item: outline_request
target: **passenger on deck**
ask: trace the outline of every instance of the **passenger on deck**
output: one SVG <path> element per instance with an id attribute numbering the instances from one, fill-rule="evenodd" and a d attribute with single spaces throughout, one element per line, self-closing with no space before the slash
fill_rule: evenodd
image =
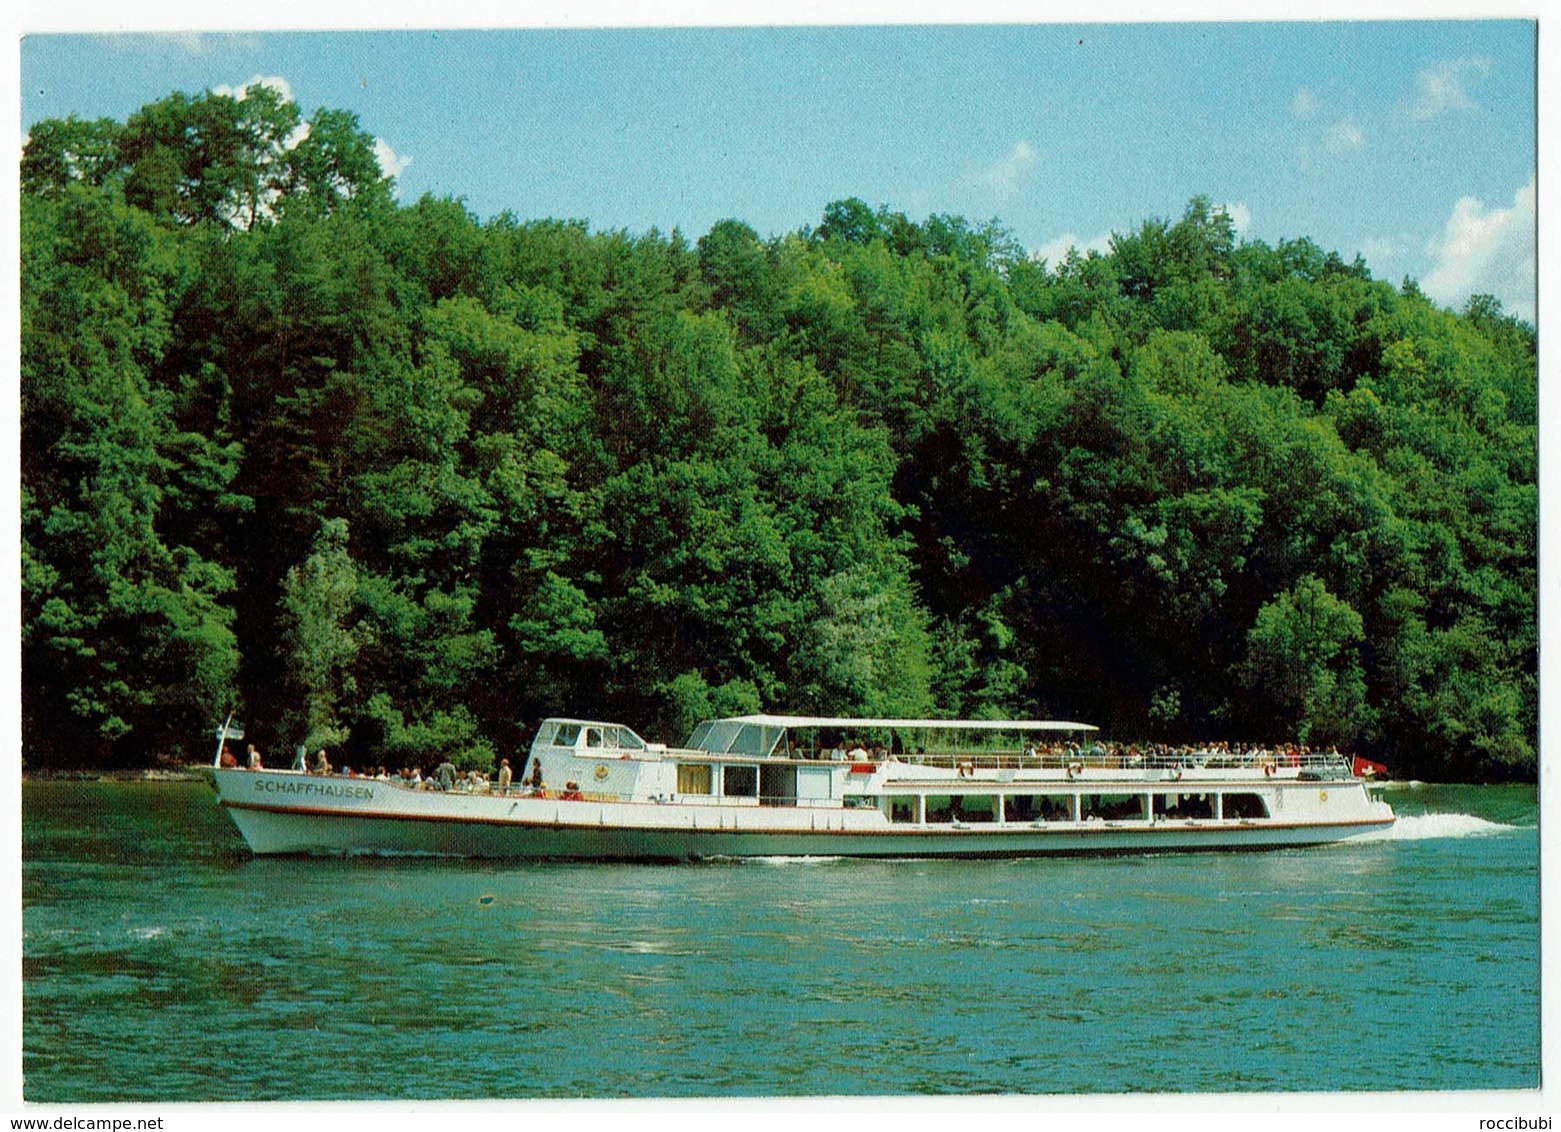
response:
<path id="1" fill-rule="evenodd" d="M 508 759 L 502 759 L 498 773 L 498 789 L 501 794 L 508 793 L 512 780 L 512 773 Z"/>
<path id="2" fill-rule="evenodd" d="M 224 768 L 236 768 L 238 764 L 236 758 L 225 743 L 221 749 L 219 760 L 219 765 Z"/>
<path id="3" fill-rule="evenodd" d="M 263 769 L 261 754 L 252 742 L 247 749 L 247 769 L 257 771 Z"/>
<path id="4" fill-rule="evenodd" d="M 454 787 L 456 775 L 455 767 L 447 756 L 438 766 L 436 772 L 439 788 L 448 791 Z"/>
<path id="5" fill-rule="evenodd" d="M 322 748 L 316 752 L 309 772 L 318 775 L 327 775 L 331 773 L 331 766 L 326 751 Z"/>
<path id="6" fill-rule="evenodd" d="M 528 784 L 534 793 L 542 793 L 545 789 L 542 769 L 540 763 L 540 756 L 533 758 L 531 773 L 528 782 Z"/>

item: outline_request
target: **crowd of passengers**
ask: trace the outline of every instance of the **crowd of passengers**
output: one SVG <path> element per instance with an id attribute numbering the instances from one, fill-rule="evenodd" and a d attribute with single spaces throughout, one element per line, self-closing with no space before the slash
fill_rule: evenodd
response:
<path id="1" fill-rule="evenodd" d="M 1344 758 L 1335 746 L 1317 749 L 1301 743 L 1271 744 L 1248 742 L 1220 742 L 1177 745 L 1161 743 L 1128 743 L 1109 741 L 1027 743 L 1020 753 L 1023 758 L 1037 760 L 1044 765 L 1063 765 L 1076 761 L 1089 764 L 1126 767 L 1148 765 L 1242 765 L 1268 760 L 1280 765 L 1300 765 L 1322 760 L 1338 760 Z M 882 745 L 847 740 L 832 746 L 800 749 L 801 757 L 837 761 L 880 761 L 890 756 Z M 960 759 L 1012 756 L 1012 751 L 986 750 L 942 756 Z M 896 751 L 896 757 L 926 758 L 927 752 L 919 747 L 912 755 Z"/>
<path id="2" fill-rule="evenodd" d="M 430 772 L 419 766 L 405 766 L 394 772 L 384 765 L 365 768 L 333 765 L 326 750 L 320 749 L 310 756 L 300 747 L 291 769 L 303 770 L 312 775 L 363 778 L 396 783 L 409 789 L 474 793 L 508 793 L 513 789 L 540 793 L 544 788 L 540 766 L 534 764 L 529 779 L 515 785 L 509 759 L 501 759 L 496 775 L 492 777 L 478 770 L 459 771 L 447 758 Z M 244 765 L 251 770 L 264 770 L 263 757 L 254 744 L 249 744 Z M 225 745 L 219 758 L 219 766 L 230 768 L 239 766 L 238 759 Z M 571 782 L 566 785 L 566 791 L 578 792 L 578 784 Z"/>
<path id="3" fill-rule="evenodd" d="M 1071 741 L 1045 744 L 1026 743 L 1021 753 L 1023 759 L 1059 766 L 1075 763 L 1121 767 L 1182 765 L 1219 767 L 1264 762 L 1294 766 L 1344 758 L 1335 747 L 1313 749 L 1305 744 L 1269 744 L 1220 742 L 1189 745 L 1095 741 L 1083 744 Z M 396 773 L 381 765 L 364 769 L 333 766 L 324 748 L 309 757 L 300 747 L 292 767 L 316 775 L 332 775 L 392 782 L 411 789 L 474 793 L 545 792 L 540 763 L 533 760 L 529 777 L 515 785 L 509 760 L 502 758 L 495 778 L 476 770 L 460 771 L 446 758 L 431 773 L 418 766 L 404 766 Z M 832 746 L 794 750 L 796 756 L 832 761 L 877 762 L 890 756 L 881 744 L 844 741 Z M 982 757 L 1011 757 L 1011 752 L 983 751 L 941 756 L 955 760 L 963 767 Z M 249 744 L 245 764 L 249 770 L 263 770 L 263 758 L 254 744 Z M 222 767 L 238 767 L 237 757 L 224 745 L 219 761 Z M 579 785 L 568 781 L 560 797 L 579 797 Z M 919 747 L 913 758 L 927 758 L 926 752 Z"/>

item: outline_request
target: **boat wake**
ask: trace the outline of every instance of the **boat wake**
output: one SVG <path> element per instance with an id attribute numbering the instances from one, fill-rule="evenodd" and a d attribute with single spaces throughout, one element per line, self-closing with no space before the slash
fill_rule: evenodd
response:
<path id="1" fill-rule="evenodd" d="M 794 856 L 773 855 L 739 858 L 722 858 L 750 863 L 775 866 L 798 865 L 816 865 L 833 863 L 841 861 L 843 857 L 837 855 L 829 856 Z"/>
<path id="2" fill-rule="evenodd" d="M 1489 836 L 1515 830 L 1521 827 L 1495 822 L 1469 814 L 1453 813 L 1429 813 L 1417 815 L 1400 815 L 1390 829 L 1363 835 L 1355 841 L 1413 841 L 1433 839 L 1448 839 Z"/>

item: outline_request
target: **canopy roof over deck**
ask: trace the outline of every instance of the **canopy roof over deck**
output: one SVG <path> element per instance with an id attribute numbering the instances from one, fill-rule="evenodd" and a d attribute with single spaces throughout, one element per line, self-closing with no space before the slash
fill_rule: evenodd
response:
<path id="1" fill-rule="evenodd" d="M 1065 721 L 909 719 L 770 715 L 759 714 L 703 721 L 697 726 L 686 747 L 721 755 L 739 755 L 758 758 L 771 757 L 788 730 L 804 728 L 831 728 L 851 732 L 889 728 L 901 731 L 966 731 L 999 732 L 1095 731 L 1092 725 Z"/>
<path id="2" fill-rule="evenodd" d="M 785 728 L 815 728 L 819 727 L 848 728 L 854 727 L 935 730 L 1036 731 L 1096 731 L 1096 726 L 1070 721 L 1007 720 L 960 720 L 798 716 L 758 714 L 725 719 L 717 722 L 746 723 Z"/>

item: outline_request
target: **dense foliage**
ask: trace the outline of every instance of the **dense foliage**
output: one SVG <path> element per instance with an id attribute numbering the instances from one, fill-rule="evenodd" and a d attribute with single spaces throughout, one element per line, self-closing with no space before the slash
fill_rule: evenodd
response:
<path id="1" fill-rule="evenodd" d="M 196 751 L 231 706 L 269 750 L 329 744 L 346 763 L 493 759 L 545 713 L 610 716 L 667 739 L 700 716 L 747 710 L 1079 717 L 1120 736 L 1335 741 L 1423 777 L 1532 775 L 1536 724 L 1536 335 L 1483 296 L 1456 315 L 1304 241 L 1237 242 L 1227 215 L 1203 202 L 1115 237 L 1108 252 L 1038 263 L 1000 228 L 937 215 L 920 224 L 853 199 L 829 205 L 817 228 L 769 239 L 730 219 L 698 239 L 592 231 L 584 223 L 475 217 L 457 200 L 397 204 L 354 117 L 323 109 L 305 124 L 293 105 L 256 86 L 243 97 L 174 95 L 118 122 L 49 121 L 33 126 L 22 166 L 22 550 L 24 735 L 29 761 L 138 762 L 157 752 Z"/>

